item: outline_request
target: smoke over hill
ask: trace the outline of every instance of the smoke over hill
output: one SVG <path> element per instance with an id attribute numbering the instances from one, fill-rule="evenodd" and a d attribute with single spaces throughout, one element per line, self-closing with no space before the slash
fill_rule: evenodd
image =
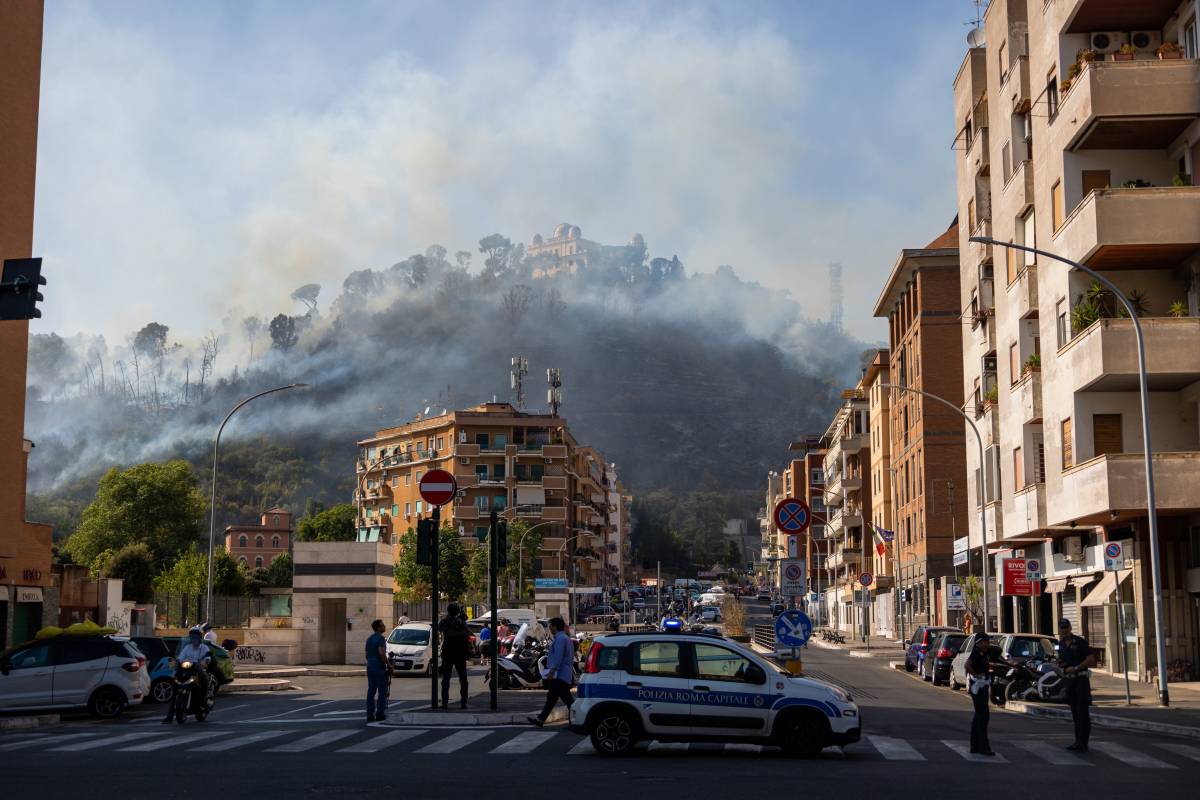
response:
<path id="1" fill-rule="evenodd" d="M 219 421 L 238 399 L 271 386 L 302 380 L 312 388 L 259 401 L 240 413 L 223 438 L 223 451 L 235 464 L 241 444 L 257 451 L 258 469 L 286 472 L 268 491 L 246 476 L 221 491 L 243 494 L 228 513 L 263 502 L 347 499 L 352 488 L 354 441 L 376 429 L 408 420 L 425 408 L 460 407 L 509 394 L 509 359 L 518 354 L 529 357 L 528 408 L 545 407 L 544 368 L 561 368 L 565 400 L 562 411 L 579 440 L 593 444 L 619 465 L 622 479 L 634 489 L 757 488 L 764 470 L 780 464 L 789 435 L 823 426 L 838 392 L 855 374 L 864 345 L 802 315 L 799 298 L 739 280 L 731 267 L 688 275 L 678 259 L 650 258 L 639 237 L 626 246 L 594 246 L 587 266 L 572 274 L 495 234 L 480 241 L 478 270 L 466 250 L 451 256 L 437 244 L 388 268 L 353 271 L 340 284 L 277 288 L 279 297 L 263 298 L 263 308 L 291 295 L 296 313 L 266 319 L 249 310 L 233 310 L 198 342 L 174 338 L 170 318 L 159 318 L 118 344 L 97 336 L 34 335 L 31 340 L 27 433 L 38 445 L 30 463 L 30 490 L 46 493 L 110 465 L 178 456 L 203 464 Z"/>

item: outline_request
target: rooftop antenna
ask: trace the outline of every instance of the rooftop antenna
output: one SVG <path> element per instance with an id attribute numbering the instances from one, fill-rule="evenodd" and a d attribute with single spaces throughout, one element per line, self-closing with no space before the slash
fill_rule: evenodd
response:
<path id="1" fill-rule="evenodd" d="M 550 407 L 552 416 L 558 416 L 560 407 L 562 403 L 562 390 L 561 371 L 557 368 L 549 368 L 547 371 L 547 382 L 548 386 L 547 395 L 547 402 Z"/>
<path id="2" fill-rule="evenodd" d="M 842 275 L 842 265 L 837 262 L 829 264 L 829 291 L 830 297 L 829 320 L 831 326 L 835 332 L 841 333 L 843 324 L 843 298 Z"/>
<path id="3" fill-rule="evenodd" d="M 968 33 L 967 40 L 968 45 L 973 48 L 984 47 L 986 42 L 982 19 L 987 0 L 973 0 L 976 7 L 975 19 L 971 21 L 965 22 L 962 24 L 972 26 L 972 30 Z"/>
<path id="4" fill-rule="evenodd" d="M 528 361 L 526 357 L 522 356 L 515 356 L 511 358 L 510 388 L 515 399 L 515 404 L 518 410 L 523 410 L 525 406 L 525 396 L 523 386 L 523 379 L 528 373 Z"/>

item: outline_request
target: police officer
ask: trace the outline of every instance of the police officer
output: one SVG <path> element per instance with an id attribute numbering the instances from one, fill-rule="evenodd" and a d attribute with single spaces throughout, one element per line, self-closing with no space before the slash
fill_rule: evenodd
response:
<path id="1" fill-rule="evenodd" d="M 966 661 L 969 688 L 974 710 L 971 727 L 970 753 L 988 756 L 995 756 L 989 744 L 987 730 L 990 715 L 989 700 L 990 691 L 989 658 L 990 636 L 985 632 L 980 632 L 976 636 L 973 648 Z"/>
<path id="2" fill-rule="evenodd" d="M 1066 749 L 1078 752 L 1087 752 L 1091 726 L 1089 707 L 1091 703 L 1091 693 L 1089 668 L 1095 665 L 1096 660 L 1086 639 L 1073 635 L 1071 623 L 1066 619 L 1061 619 L 1059 623 L 1060 638 L 1058 656 L 1067 680 L 1067 700 L 1071 709 L 1074 725 L 1075 741 Z"/>

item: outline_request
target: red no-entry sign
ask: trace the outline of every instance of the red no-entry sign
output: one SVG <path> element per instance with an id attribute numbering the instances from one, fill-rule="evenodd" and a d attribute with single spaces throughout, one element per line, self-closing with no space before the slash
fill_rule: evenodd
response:
<path id="1" fill-rule="evenodd" d="M 451 473 L 440 469 L 433 469 L 421 477 L 419 484 L 419 490 L 422 498 L 431 505 L 440 507 L 450 502 L 455 496 L 457 489 L 455 478 Z"/>
<path id="2" fill-rule="evenodd" d="M 777 527 L 786 534 L 801 534 L 810 526 L 810 509 L 804 501 L 797 498 L 787 497 L 778 502 L 774 511 L 774 520 Z"/>

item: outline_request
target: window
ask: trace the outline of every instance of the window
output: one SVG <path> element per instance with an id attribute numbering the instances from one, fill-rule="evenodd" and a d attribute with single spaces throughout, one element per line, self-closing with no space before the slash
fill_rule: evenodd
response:
<path id="1" fill-rule="evenodd" d="M 1020 244 L 1030 247 L 1036 247 L 1035 218 L 1034 209 L 1031 208 L 1018 222 L 1017 230 Z M 1027 267 L 1036 264 L 1036 254 L 1029 252 L 1021 251 L 1023 265 Z"/>
<path id="2" fill-rule="evenodd" d="M 606 646 L 601 649 L 595 663 L 598 668 L 602 670 L 620 670 L 624 653 L 624 648 L 610 646 Z"/>
<path id="3" fill-rule="evenodd" d="M 1013 173 L 1012 152 L 1011 141 L 1006 141 L 1002 147 L 1002 160 L 1003 178 L 1006 183 Z"/>
<path id="4" fill-rule="evenodd" d="M 264 545 L 264 537 L 261 535 L 257 535 L 255 541 L 255 548 L 262 548 Z"/>
<path id="5" fill-rule="evenodd" d="M 1022 447 L 1016 447 L 1013 451 L 1013 461 L 1014 489 L 1018 490 L 1025 487 L 1023 454 Z"/>
<path id="6" fill-rule="evenodd" d="M 1194 16 L 1185 22 L 1182 29 L 1183 33 L 1184 58 L 1193 59 L 1200 57 L 1200 45 L 1198 45 L 1197 22 L 1197 18 Z"/>
<path id="7" fill-rule="evenodd" d="M 248 564 L 248 560 L 247 560 L 246 556 L 242 555 L 244 556 L 240 556 L 238 560 L 240 564 Z"/>
<path id="8" fill-rule="evenodd" d="M 1054 118 L 1058 112 L 1059 106 L 1059 96 L 1058 81 L 1052 70 L 1048 75 L 1047 83 L 1045 92 L 1047 101 L 1047 112 L 1050 119 Z"/>
<path id="9" fill-rule="evenodd" d="M 488 470 L 486 465 L 476 465 L 475 469 L 477 481 L 482 482 L 487 479 Z"/>
<path id="10" fill-rule="evenodd" d="M 1062 227 L 1065 217 L 1064 197 L 1062 184 L 1061 180 L 1055 182 L 1052 188 L 1052 216 L 1053 230 L 1056 232 Z"/>
<path id="11" fill-rule="evenodd" d="M 748 659 L 725 648 L 707 644 L 694 644 L 697 678 L 726 681 L 749 682 L 747 676 L 752 664 Z"/>
<path id="12" fill-rule="evenodd" d="M 490 438 L 487 433 L 477 433 L 475 437 L 476 443 L 482 451 L 483 450 L 489 449 Z"/>
<path id="13" fill-rule="evenodd" d="M 1062 298 L 1056 304 L 1055 311 L 1056 325 L 1057 345 L 1060 349 L 1070 340 L 1071 334 L 1066 299 Z"/>
<path id="14" fill-rule="evenodd" d="M 64 636 L 56 640 L 55 645 L 54 661 L 56 666 L 86 662 L 94 660 L 108 656 L 107 648 L 97 646 L 97 639 L 82 639 Z M 118 655 L 128 655 L 123 652 Z"/>
<path id="15" fill-rule="evenodd" d="M 488 533 L 488 526 L 476 526 L 474 530 L 475 534 L 475 538 L 479 541 L 483 541 L 486 540 Z"/>
<path id="16" fill-rule="evenodd" d="M 281 545 L 281 541 L 279 535 L 272 536 L 272 549 L 278 549 Z M 392 514 L 395 515 L 396 513 L 397 506 L 393 505 L 393 509 Z"/>
<path id="17" fill-rule="evenodd" d="M 968 205 L 967 209 L 968 213 L 968 230 L 974 232 L 976 226 L 976 222 L 975 199 L 971 197 L 968 201 Z"/>
<path id="18" fill-rule="evenodd" d="M 487 496 L 483 495 L 475 496 L 475 505 L 478 512 L 487 512 L 489 509 L 489 500 Z"/>
<path id="19" fill-rule="evenodd" d="M 1093 414 L 1094 453 L 1096 456 L 1119 453 L 1123 452 L 1123 440 L 1120 414 Z"/>
<path id="20" fill-rule="evenodd" d="M 444 447 L 444 437 L 439 435 L 436 439 L 436 450 L 441 451 Z"/>
<path id="21" fill-rule="evenodd" d="M 263 557 L 261 556 L 255 556 L 255 568 L 262 568 L 264 564 Z"/>
<path id="22" fill-rule="evenodd" d="M 411 502 L 405 502 L 405 508 L 404 513 L 406 517 L 411 516 Z"/>
<path id="23" fill-rule="evenodd" d="M 507 436 L 504 434 L 496 434 L 493 438 L 493 449 L 504 449 L 507 445 Z"/>
<path id="24" fill-rule="evenodd" d="M 1013 248 L 1005 248 L 1006 258 L 1006 269 L 1007 281 L 1010 285 L 1016 280 L 1017 272 L 1017 257 L 1016 255 L 1018 251 Z M 1011 238 L 1009 243 L 1012 243 Z"/>
<path id="25" fill-rule="evenodd" d="M 1009 351 L 1010 385 L 1015 385 L 1020 379 L 1021 370 L 1019 348 L 1019 343 L 1013 342 L 1010 346 Z"/>
<path id="26" fill-rule="evenodd" d="M 248 540 L 246 535 L 241 535 L 238 540 L 240 549 L 247 547 Z"/>
<path id="27" fill-rule="evenodd" d="M 1071 417 L 1061 420 L 1062 465 L 1064 470 L 1074 466 L 1073 442 L 1072 433 L 1072 422 Z"/>
<path id="28" fill-rule="evenodd" d="M 418 515 L 424 512 L 424 501 L 418 500 L 415 505 L 415 510 Z"/>
<path id="29" fill-rule="evenodd" d="M 279 523 L 279 516 L 277 515 L 273 515 L 272 518 L 272 526 L 274 527 L 278 527 Z"/>
<path id="30" fill-rule="evenodd" d="M 1001 42 L 998 48 L 998 58 L 1001 84 L 1004 84 L 1008 78 L 1009 66 L 1007 56 L 1007 42 Z"/>
<path id="31" fill-rule="evenodd" d="M 37 644 L 13 654 L 10 658 L 11 669 L 24 669 L 48 666 L 50 662 L 50 644 Z"/>
<path id="32" fill-rule="evenodd" d="M 823 473 L 821 468 L 810 468 L 810 481 L 814 484 L 823 484 Z"/>
<path id="33" fill-rule="evenodd" d="M 649 641 L 637 643 L 632 649 L 629 667 L 627 671 L 631 674 L 666 676 L 687 677 L 687 671 L 682 659 L 681 645 L 676 642 Z"/>

